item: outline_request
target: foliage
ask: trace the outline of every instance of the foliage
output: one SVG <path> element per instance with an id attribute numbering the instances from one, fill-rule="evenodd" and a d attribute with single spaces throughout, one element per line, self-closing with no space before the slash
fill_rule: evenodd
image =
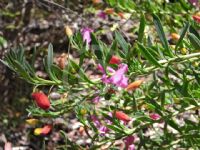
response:
<path id="1" fill-rule="evenodd" d="M 46 117 L 51 118 L 55 118 L 68 113 L 75 113 L 77 118 L 82 124 L 91 141 L 90 149 L 97 149 L 102 146 L 106 146 L 111 149 L 116 149 L 115 141 L 119 139 L 124 139 L 130 136 L 138 137 L 139 141 L 135 141 L 135 146 L 139 149 L 164 149 L 177 148 L 190 148 L 197 149 L 200 147 L 199 118 L 198 113 L 200 106 L 200 74 L 199 76 L 200 68 L 200 54 L 199 50 L 200 46 L 200 38 L 194 24 L 190 22 L 185 23 L 181 31 L 180 37 L 176 44 L 174 51 L 167 39 L 163 26 L 159 18 L 159 13 L 152 15 L 153 21 L 149 24 L 154 24 L 158 39 L 152 40 L 149 36 L 145 34 L 145 28 L 149 22 L 145 18 L 143 14 L 141 15 L 138 38 L 135 43 L 128 43 L 119 31 L 114 32 L 115 38 L 110 45 L 99 40 L 95 33 L 91 33 L 91 42 L 89 46 L 86 43 L 79 32 L 70 38 L 70 46 L 68 50 L 75 49 L 79 52 L 80 58 L 78 63 L 67 57 L 67 63 L 64 69 L 59 68 L 53 61 L 53 46 L 50 44 L 48 48 L 48 53 L 43 62 L 45 70 L 48 75 L 48 80 L 37 76 L 34 66 L 35 62 L 36 50 L 34 52 L 30 62 L 25 59 L 24 49 L 21 47 L 10 51 L 2 62 L 26 81 L 35 86 L 34 90 L 42 86 L 49 88 L 49 94 L 53 86 L 61 94 L 65 93 L 67 96 L 57 101 L 51 100 L 51 108 L 46 111 L 36 107 L 35 105 L 30 106 L 27 110 L 31 116 L 41 118 Z M 113 55 L 121 58 L 121 63 L 128 65 L 128 73 L 124 76 L 128 77 L 129 83 L 140 79 L 144 80 L 143 84 L 130 92 L 125 88 L 119 87 L 114 84 L 103 82 L 103 75 L 106 75 L 108 79 L 113 75 L 107 68 L 112 67 L 113 70 L 119 70 L 120 64 L 110 64 L 109 62 Z M 146 7 L 145 4 L 153 5 L 157 3 L 149 1 L 141 6 L 136 6 L 137 2 L 128 1 L 131 5 L 122 1 L 117 1 L 109 0 L 108 3 L 112 6 L 116 5 L 117 9 L 127 10 L 131 10 L 136 7 Z M 94 61 L 93 65 L 91 69 L 99 78 L 93 79 L 86 73 L 88 68 L 83 65 L 84 61 L 89 59 Z M 82 149 L 84 148 L 71 141 L 67 137 L 64 131 L 60 132 L 66 140 L 66 144 L 75 149 Z M 121 120 L 115 116 L 117 111 L 122 111 L 132 119 L 129 123 Z M 181 124 L 180 120 L 186 112 L 190 112 L 197 119 L 191 120 L 189 118 L 183 119 Z M 187 11 L 190 7 L 184 1 L 180 4 Z M 152 9 L 152 13 L 160 11 L 158 7 L 148 7 Z M 93 102 L 95 97 L 99 97 L 100 101 L 98 104 Z M 98 65 L 102 66 L 104 71 L 97 71 Z M 151 114 L 158 114 L 158 118 L 151 117 Z M 184 55 L 181 51 L 184 47 L 187 51 Z M 153 136 L 147 135 L 147 131 L 153 132 Z M 100 127 L 105 127 L 107 131 L 102 131 Z M 87 131 L 93 130 L 92 134 Z"/>

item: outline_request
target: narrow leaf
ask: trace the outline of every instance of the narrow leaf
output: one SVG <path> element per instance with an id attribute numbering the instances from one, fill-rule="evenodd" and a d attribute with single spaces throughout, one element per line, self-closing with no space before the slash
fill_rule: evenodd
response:
<path id="1" fill-rule="evenodd" d="M 140 51 L 144 57 L 148 60 L 153 64 L 156 66 L 160 67 L 164 67 L 162 65 L 158 63 L 158 62 L 154 57 L 144 46 L 139 43 L 138 44 Z"/>
<path id="2" fill-rule="evenodd" d="M 175 50 L 177 50 L 183 39 L 190 25 L 189 23 L 186 23 L 184 27 L 181 32 L 180 37 L 176 45 Z"/>
<path id="3" fill-rule="evenodd" d="M 188 36 L 189 39 L 191 43 L 196 50 L 199 50 L 200 48 L 200 41 L 193 33 L 189 33 Z"/>
<path id="4" fill-rule="evenodd" d="M 172 57 L 173 57 L 173 54 L 169 47 L 169 45 L 164 32 L 162 25 L 159 18 L 154 14 L 153 15 L 153 21 L 156 28 L 156 30 L 163 46 L 166 50 L 167 54 Z"/>

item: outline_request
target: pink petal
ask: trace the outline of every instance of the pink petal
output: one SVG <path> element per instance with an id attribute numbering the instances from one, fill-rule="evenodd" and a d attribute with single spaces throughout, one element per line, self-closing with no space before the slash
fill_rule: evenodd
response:
<path id="1" fill-rule="evenodd" d="M 135 146 L 136 145 L 133 144 L 129 145 L 128 150 L 135 150 Z"/>
<path id="2" fill-rule="evenodd" d="M 131 135 L 129 136 L 127 136 L 124 140 L 125 144 L 127 148 L 131 145 L 132 145 L 135 139 L 135 137 Z"/>
<path id="3" fill-rule="evenodd" d="M 10 142 L 6 142 L 4 146 L 4 150 L 12 150 L 12 144 Z"/>
<path id="4" fill-rule="evenodd" d="M 98 97 L 97 95 L 96 97 L 92 99 L 92 102 L 96 104 L 99 103 L 100 99 L 99 95 Z"/>
<path id="5" fill-rule="evenodd" d="M 81 31 L 83 37 L 83 41 L 85 41 L 87 45 L 89 45 L 91 41 L 91 35 L 90 34 L 93 30 L 90 28 L 83 28 Z"/>
<path id="6" fill-rule="evenodd" d="M 105 73 L 105 71 L 102 65 L 100 63 L 99 65 L 98 63 L 97 68 L 101 73 Z"/>
<path id="7" fill-rule="evenodd" d="M 159 120 L 160 119 L 160 115 L 155 113 L 151 113 L 153 114 L 149 114 L 150 118 L 153 120 Z"/>
<path id="8" fill-rule="evenodd" d="M 107 15 L 104 11 L 100 11 L 97 15 L 99 17 L 105 20 Z"/>

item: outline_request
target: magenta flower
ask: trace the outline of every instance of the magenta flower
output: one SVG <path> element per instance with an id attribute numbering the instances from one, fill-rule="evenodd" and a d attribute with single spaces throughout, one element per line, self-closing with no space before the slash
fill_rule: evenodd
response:
<path id="1" fill-rule="evenodd" d="M 83 41 L 85 41 L 87 45 L 89 45 L 91 41 L 91 32 L 92 32 L 94 31 L 90 28 L 83 28 L 81 31 L 81 33 L 83 37 Z"/>
<path id="2" fill-rule="evenodd" d="M 96 117 L 98 116 L 92 115 L 91 114 L 91 119 L 97 129 L 98 128 L 102 125 L 101 124 L 98 118 Z"/>
<path id="3" fill-rule="evenodd" d="M 101 136 L 105 136 L 105 134 L 109 132 L 109 129 L 105 126 L 102 125 L 99 129 L 100 134 Z"/>
<path id="4" fill-rule="evenodd" d="M 99 64 L 98 63 L 97 68 L 101 73 L 105 73 L 105 71 L 101 64 Z"/>
<path id="5" fill-rule="evenodd" d="M 98 130 L 101 136 L 103 136 L 110 131 L 109 130 L 109 129 L 101 123 L 97 117 L 98 116 L 92 115 L 91 118 L 92 122 L 93 120 L 94 125 Z"/>
<path id="6" fill-rule="evenodd" d="M 119 67 L 120 68 L 116 71 L 110 67 L 107 67 L 107 69 L 109 73 L 110 75 L 111 73 L 111 77 L 108 77 L 105 73 L 105 71 L 104 71 L 102 66 L 101 65 L 99 66 L 98 64 L 99 71 L 100 69 L 103 74 L 102 77 L 102 82 L 104 83 L 113 84 L 118 87 L 126 88 L 128 84 L 128 78 L 124 75 L 128 70 L 128 66 L 125 64 L 120 64 Z"/>
<path id="7" fill-rule="evenodd" d="M 107 15 L 104 11 L 100 11 L 97 15 L 99 17 L 105 20 Z"/>
<path id="8" fill-rule="evenodd" d="M 149 114 L 149 115 L 152 120 L 159 120 L 160 119 L 160 115 L 156 113 L 153 113 Z"/>
<path id="9" fill-rule="evenodd" d="M 129 150 L 135 150 L 133 149 L 129 149 L 133 147 L 134 146 L 132 146 L 135 139 L 135 137 L 131 135 L 129 137 L 128 135 L 125 139 L 124 137 L 124 142 L 126 146 L 126 149 Z"/>

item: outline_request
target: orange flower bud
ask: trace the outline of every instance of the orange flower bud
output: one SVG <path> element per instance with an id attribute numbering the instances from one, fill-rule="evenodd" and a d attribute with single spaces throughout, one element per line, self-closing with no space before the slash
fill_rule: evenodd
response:
<path id="1" fill-rule="evenodd" d="M 111 14 L 115 13 L 114 12 L 114 9 L 112 8 L 108 8 L 104 10 L 105 13 L 110 15 Z"/>
<path id="2" fill-rule="evenodd" d="M 121 111 L 116 111 L 115 114 L 114 114 L 117 119 L 127 122 L 131 120 L 131 118 L 127 115 Z"/>
<path id="3" fill-rule="evenodd" d="M 46 110 L 50 108 L 50 102 L 48 98 L 44 93 L 40 92 L 34 92 L 36 93 L 32 93 L 32 97 L 35 101 L 38 107 L 42 108 L 42 109 Z"/>
<path id="4" fill-rule="evenodd" d="M 134 90 L 138 88 L 143 82 L 143 80 L 138 80 L 136 81 L 135 81 L 129 84 L 126 88 L 127 91 Z"/>
<path id="5" fill-rule="evenodd" d="M 181 36 L 176 33 L 171 33 L 171 39 L 174 40 L 179 40 L 180 37 Z"/>
<path id="6" fill-rule="evenodd" d="M 83 126 L 82 125 L 79 129 L 79 132 L 82 136 L 85 130 Z"/>
<path id="7" fill-rule="evenodd" d="M 52 126 L 50 125 L 45 125 L 42 129 L 41 134 L 46 135 L 49 133 L 50 133 L 51 129 L 52 131 Z"/>
<path id="8" fill-rule="evenodd" d="M 101 0 L 93 0 L 92 1 L 94 4 L 98 4 L 102 2 Z"/>
<path id="9" fill-rule="evenodd" d="M 109 64 L 117 64 L 121 63 L 121 59 L 120 58 L 116 56 L 112 56 L 109 62 Z"/>
<path id="10" fill-rule="evenodd" d="M 194 20 L 198 23 L 200 23 L 200 16 L 194 15 L 192 16 Z"/>
<path id="11" fill-rule="evenodd" d="M 121 19 L 124 19 L 124 14 L 121 12 L 119 12 L 118 15 Z"/>

